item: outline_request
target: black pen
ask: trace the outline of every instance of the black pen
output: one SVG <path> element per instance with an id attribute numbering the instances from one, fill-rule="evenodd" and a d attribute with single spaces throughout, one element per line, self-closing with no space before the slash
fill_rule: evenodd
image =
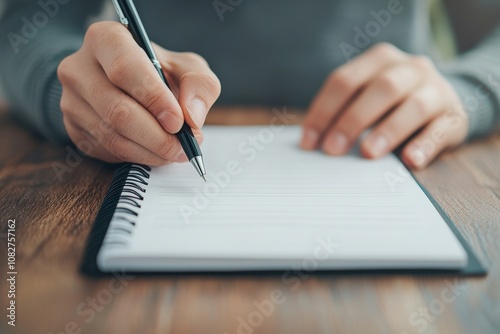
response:
<path id="1" fill-rule="evenodd" d="M 132 0 L 112 0 L 114 4 L 122 24 L 127 27 L 138 44 L 145 51 L 159 75 L 168 88 L 170 88 L 166 79 L 163 73 L 161 65 L 157 57 L 133 2 Z M 185 121 L 181 129 L 176 135 L 186 155 L 201 177 L 206 181 L 205 177 L 206 173 L 201 151 L 197 141 L 191 129 Z"/>

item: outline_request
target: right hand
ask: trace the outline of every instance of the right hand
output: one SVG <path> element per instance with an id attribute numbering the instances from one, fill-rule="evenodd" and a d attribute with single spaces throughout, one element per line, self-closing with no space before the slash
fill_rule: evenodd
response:
<path id="1" fill-rule="evenodd" d="M 156 52 L 172 91 L 164 84 L 144 51 L 140 48 L 126 28 L 117 22 L 100 22 L 92 25 L 87 31 L 83 45 L 80 50 L 64 59 L 59 65 L 57 73 L 63 89 L 60 103 L 65 127 L 70 138 L 78 148 L 88 155 L 109 162 L 120 162 L 125 161 L 156 166 L 176 161 L 185 161 L 186 157 L 175 135 L 181 128 L 184 120 L 190 125 L 199 142 L 202 138 L 201 129 L 208 111 L 220 94 L 220 82 L 202 57 L 192 53 L 180 53 L 168 51 L 155 45 Z"/>

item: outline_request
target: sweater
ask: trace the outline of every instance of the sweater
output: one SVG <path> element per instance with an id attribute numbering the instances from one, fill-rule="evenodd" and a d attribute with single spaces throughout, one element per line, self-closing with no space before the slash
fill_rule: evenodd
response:
<path id="1" fill-rule="evenodd" d="M 206 59 L 223 85 L 218 105 L 237 105 L 306 108 L 330 72 L 379 42 L 390 42 L 405 52 L 433 57 L 436 53 L 432 45 L 427 1 L 393 0 L 273 0 L 269 1 L 219 0 L 165 0 L 161 1 L 141 0 L 136 5 L 151 39 L 169 50 L 197 52 Z M 56 74 L 58 63 L 81 47 L 84 35 L 92 19 L 101 13 L 105 0 L 7 0 L 5 11 L 0 21 L 0 76 L 10 108 L 16 116 L 48 138 L 58 141 L 68 141 L 59 104 L 62 90 Z M 493 132 L 500 120 L 500 28 L 497 28 L 472 50 L 445 64 L 439 64 L 439 68 L 461 97 L 469 117 L 469 139 Z M 499 7 L 498 2 L 482 0 L 483 6 Z"/>

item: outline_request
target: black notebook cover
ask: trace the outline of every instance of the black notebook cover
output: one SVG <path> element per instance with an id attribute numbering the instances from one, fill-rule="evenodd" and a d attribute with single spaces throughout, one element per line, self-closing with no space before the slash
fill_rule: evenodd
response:
<path id="1" fill-rule="evenodd" d="M 83 273 L 90 276 L 98 276 L 113 273 L 103 272 L 97 267 L 97 256 L 102 244 L 111 220 L 121 198 L 122 191 L 127 183 L 129 186 L 132 182 L 129 176 L 129 172 L 133 171 L 135 175 L 132 181 L 141 181 L 139 182 L 147 186 L 148 173 L 151 169 L 147 166 L 126 163 L 119 166 L 116 171 L 109 189 L 102 204 L 89 236 L 81 268 Z M 435 200 L 416 179 L 417 183 L 422 189 L 462 245 L 468 256 L 468 262 L 467 266 L 459 270 L 419 269 L 400 269 L 340 270 L 318 270 L 316 274 L 349 275 L 380 275 L 397 274 L 420 275 L 445 275 L 456 276 L 460 275 L 477 276 L 485 275 L 487 271 L 475 254 L 465 239 L 451 220 Z M 272 274 L 272 271 L 257 272 L 253 271 L 248 273 L 254 275 Z M 224 275 L 231 274 L 231 272 L 212 272 L 217 275 Z M 132 190 L 137 199 L 141 199 L 140 194 Z M 181 275 L 196 274 L 196 272 L 182 272 Z M 244 271 L 234 271 L 239 275 L 244 274 Z M 139 191 L 143 189 L 135 184 L 134 185 Z M 156 274 L 176 274 L 172 272 L 162 273 Z M 204 271 L 199 274 L 208 274 Z M 135 214 L 134 212 L 129 211 L 128 213 Z M 283 271 L 277 271 L 274 273 L 280 273 Z M 150 275 L 153 273 L 146 273 Z"/>

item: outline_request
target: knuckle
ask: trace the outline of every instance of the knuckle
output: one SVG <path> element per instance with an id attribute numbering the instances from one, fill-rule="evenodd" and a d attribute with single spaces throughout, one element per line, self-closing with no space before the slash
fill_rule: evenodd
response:
<path id="1" fill-rule="evenodd" d="M 396 55 L 400 53 L 401 51 L 392 44 L 391 43 L 383 42 L 381 43 L 379 43 L 374 46 L 374 51 L 379 54 L 384 55 Z"/>
<path id="2" fill-rule="evenodd" d="M 107 75 L 109 79 L 113 84 L 118 85 L 122 84 L 124 81 L 124 73 L 128 73 L 127 72 L 130 67 L 129 66 L 130 62 L 128 58 L 126 57 L 118 57 L 112 61 L 110 66 L 107 72 Z"/>
<path id="3" fill-rule="evenodd" d="M 163 140 L 159 141 L 155 148 L 155 153 L 160 157 L 172 160 L 176 158 L 176 153 L 177 155 L 178 148 L 175 142 L 174 141 L 172 136 L 168 136 Z"/>
<path id="4" fill-rule="evenodd" d="M 72 74 L 71 76 L 72 70 L 71 72 L 72 67 L 70 63 L 71 63 L 71 56 L 67 56 L 69 57 L 64 58 L 59 64 L 57 68 L 57 76 L 60 82 L 64 85 L 69 83 L 72 82 Z"/>
<path id="5" fill-rule="evenodd" d="M 72 107 L 71 106 L 67 97 L 65 93 L 63 93 L 60 102 L 60 108 L 63 113 L 64 114 L 68 115 L 71 114 Z"/>
<path id="6" fill-rule="evenodd" d="M 117 133 L 113 133 L 108 136 L 107 144 L 108 148 L 108 149 L 113 155 L 122 160 L 124 161 L 128 160 L 126 158 L 127 152 L 123 138 L 118 134 Z"/>
<path id="7" fill-rule="evenodd" d="M 339 89 L 343 91 L 350 91 L 355 89 L 356 87 L 355 79 L 353 75 L 348 71 L 344 69 L 340 69 L 332 73 L 329 79 L 329 82 L 332 87 Z"/>
<path id="8" fill-rule="evenodd" d="M 153 113 L 156 113 L 155 115 L 156 117 L 158 112 L 154 112 L 159 108 L 155 108 L 155 106 L 159 104 L 159 103 L 162 99 L 162 95 L 156 92 L 161 92 L 161 90 L 159 89 L 156 89 L 152 90 L 148 90 L 143 94 L 145 94 L 144 99 L 144 107 L 149 111 Z"/>
<path id="9" fill-rule="evenodd" d="M 84 42 L 87 42 L 93 44 L 93 42 L 99 39 L 103 33 L 104 30 L 102 22 L 97 22 L 90 25 L 87 30 L 84 38 Z"/>
<path id="10" fill-rule="evenodd" d="M 386 94 L 391 95 L 396 95 L 400 92 L 401 88 L 401 86 L 398 79 L 394 75 L 384 74 L 383 73 L 378 80 L 378 84 L 382 91 L 386 92 Z"/>
<path id="11" fill-rule="evenodd" d="M 428 117 L 430 112 L 429 110 L 430 110 L 428 99 L 422 94 L 416 93 L 411 97 L 411 101 L 414 107 L 415 112 L 417 113 L 420 118 L 424 119 Z"/>
<path id="12" fill-rule="evenodd" d="M 130 111 L 128 106 L 123 102 L 119 101 L 115 101 L 110 104 L 109 110 L 107 114 L 106 121 L 114 128 L 119 128 L 122 126 L 127 124 L 129 120 Z"/>
<path id="13" fill-rule="evenodd" d="M 123 27 L 117 22 L 101 21 L 103 22 L 97 22 L 90 25 L 85 34 L 84 40 L 84 44 L 89 44 L 89 46 L 95 46 L 99 44 L 106 44 L 110 42 L 116 42 L 119 34 L 117 33 Z"/>
<path id="14" fill-rule="evenodd" d="M 200 55 L 196 53 L 192 52 L 182 52 L 181 55 L 182 57 L 191 62 L 202 63 L 206 65 L 208 65 L 207 61 Z"/>
<path id="15" fill-rule="evenodd" d="M 434 68 L 434 66 L 432 62 L 428 57 L 422 56 L 414 56 L 412 60 L 415 65 L 419 68 L 426 70 L 429 70 Z"/>

